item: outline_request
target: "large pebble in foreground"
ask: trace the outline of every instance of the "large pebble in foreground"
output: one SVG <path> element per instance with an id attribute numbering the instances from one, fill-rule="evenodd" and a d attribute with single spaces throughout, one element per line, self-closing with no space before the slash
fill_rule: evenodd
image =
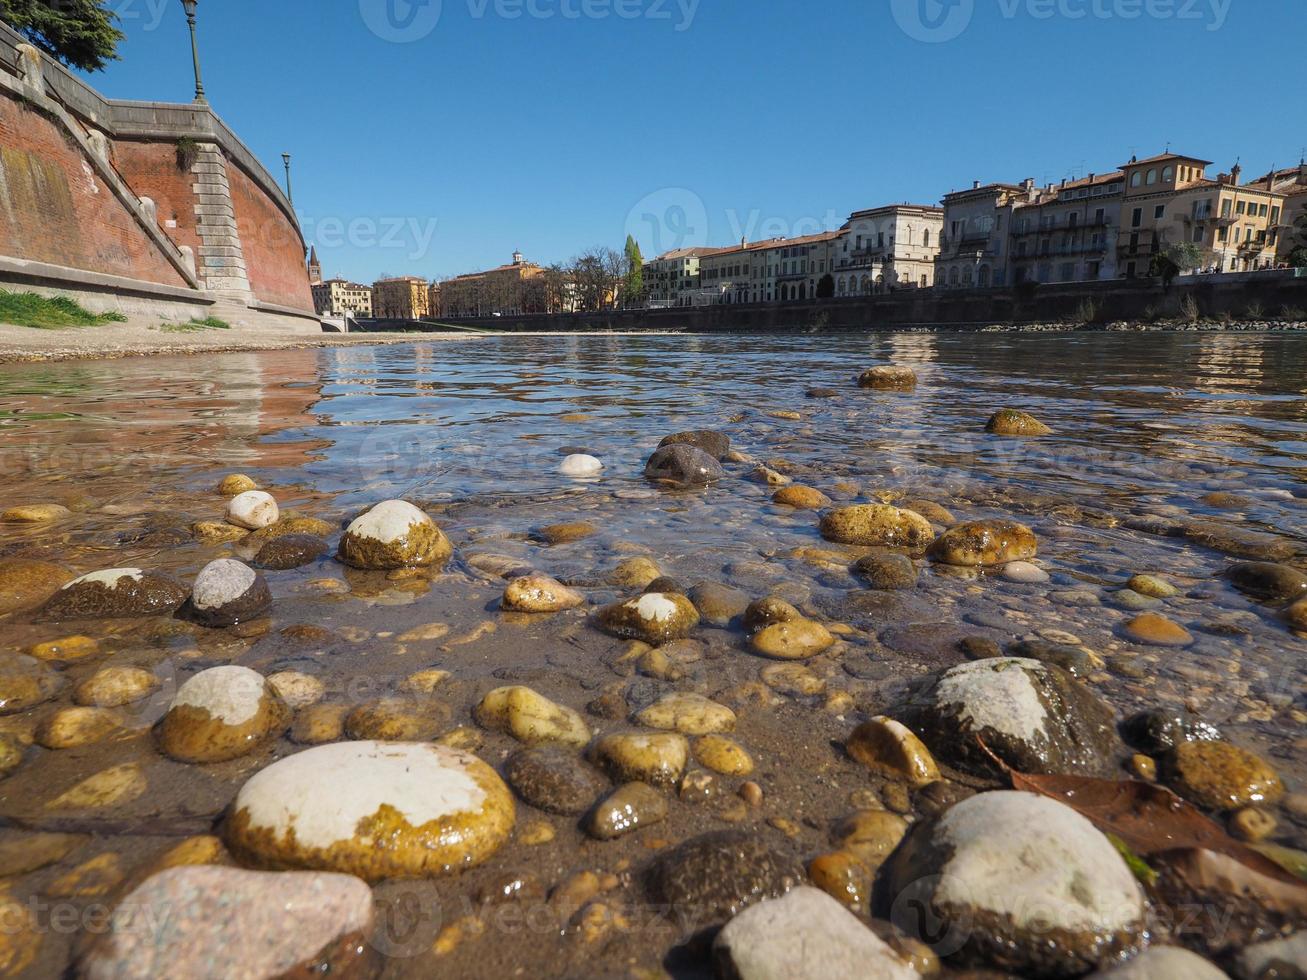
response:
<path id="1" fill-rule="evenodd" d="M 119 568 L 88 573 L 65 584 L 51 597 L 42 610 L 43 618 L 57 620 L 131 617 L 169 614 L 177 610 L 187 598 L 188 592 L 182 585 L 167 577 L 136 568 Z"/>
<path id="2" fill-rule="evenodd" d="M 447 537 L 427 514 L 405 500 L 390 500 L 378 504 L 350 524 L 340 542 L 339 555 L 342 562 L 356 568 L 368 570 L 387 570 L 434 565 L 449 559 L 453 549 Z"/>
<path id="3" fill-rule="evenodd" d="M 286 730 L 292 713 L 265 677 L 245 667 L 229 665 L 205 670 L 186 681 L 177 692 L 159 727 L 159 747 L 170 757 L 182 762 L 205 763 L 225 761 L 246 754 Z"/>
<path id="4" fill-rule="evenodd" d="M 473 755 L 439 745 L 353 742 L 320 746 L 283 759 L 256 774 L 244 785 L 234 802 L 227 837 L 230 849 L 246 863 L 269 868 L 339 871 L 375 881 L 387 878 L 436 876 L 486 861 L 508 838 L 516 820 L 512 795 L 495 771 Z"/>
<path id="5" fill-rule="evenodd" d="M 1081 815 L 1061 803 L 1033 794 L 1004 791 L 985 793 L 960 802 L 934 822 L 919 826 L 892 859 L 891 891 L 896 897 L 892 916 L 902 927 L 917 925 L 916 913 L 927 907 L 939 918 L 937 934 L 956 952 L 950 959 L 955 966 L 989 966 L 1026 976 L 1073 977 L 1118 961 L 1139 946 L 1146 924 L 1143 894 L 1132 873 L 1111 842 Z"/>
<path id="6" fill-rule="evenodd" d="M 167 869 L 143 882 L 118 905 L 105 932 L 96 939 L 79 962 L 77 974 L 83 980 L 148 980 L 164 976 L 208 979 L 328 976 L 347 979 L 369 975 L 371 962 L 367 943 L 375 924 L 372 890 L 356 877 L 316 873 L 275 874 L 212 866 Z"/>

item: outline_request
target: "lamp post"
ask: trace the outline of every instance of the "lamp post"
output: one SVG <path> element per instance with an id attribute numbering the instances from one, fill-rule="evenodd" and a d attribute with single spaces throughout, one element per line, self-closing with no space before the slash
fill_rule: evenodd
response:
<path id="1" fill-rule="evenodd" d="M 201 73 L 196 34 L 196 12 L 198 0 L 182 0 L 186 15 L 190 33 L 196 89 L 195 98 L 195 103 L 207 104 Z"/>
<path id="2" fill-rule="evenodd" d="M 284 163 L 286 178 L 286 191 L 288 202 L 293 206 L 293 198 L 291 178 L 291 154 L 287 152 L 282 154 L 282 158 Z"/>

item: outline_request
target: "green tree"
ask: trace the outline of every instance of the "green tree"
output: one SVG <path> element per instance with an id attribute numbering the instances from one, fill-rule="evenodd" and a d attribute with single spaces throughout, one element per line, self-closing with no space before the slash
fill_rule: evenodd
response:
<path id="1" fill-rule="evenodd" d="M 643 260 L 640 248 L 633 236 L 628 235 L 624 249 L 626 268 L 625 280 L 623 288 L 623 306 L 637 306 L 643 300 L 644 292 Z"/>
<path id="2" fill-rule="evenodd" d="M 1307 268 L 1307 246 L 1299 246 L 1291 251 L 1288 261 L 1291 266 L 1295 268 Z"/>
<path id="3" fill-rule="evenodd" d="M 34 45 L 67 66 L 89 71 L 102 70 L 110 60 L 117 60 L 116 48 L 124 36 L 115 25 L 119 17 L 109 7 L 109 0 L 0 0 L 0 18 L 22 34 Z"/>
<path id="4" fill-rule="evenodd" d="M 819 299 L 825 299 L 834 297 L 835 293 L 835 282 L 832 276 L 828 273 L 819 280 L 816 287 L 815 297 Z"/>

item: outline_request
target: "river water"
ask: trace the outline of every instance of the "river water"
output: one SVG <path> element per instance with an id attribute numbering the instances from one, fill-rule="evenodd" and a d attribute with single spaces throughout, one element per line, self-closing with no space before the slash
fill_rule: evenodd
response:
<path id="1" fill-rule="evenodd" d="M 636 703 L 667 688 L 732 698 L 741 719 L 735 737 L 754 755 L 767 802 L 748 821 L 779 823 L 803 858 L 823 850 L 828 822 L 846 813 L 859 776 L 832 748 L 863 715 L 884 709 L 908 680 L 963 660 L 957 641 L 978 634 L 1002 645 L 1022 636 L 1069 633 L 1105 662 L 1085 679 L 1123 715 L 1147 707 L 1186 705 L 1274 764 L 1293 792 L 1303 787 L 1304 638 L 1219 577 L 1234 560 L 1271 557 L 1307 570 L 1307 340 L 1292 335 L 911 333 L 812 337 L 520 337 L 216 356 L 0 366 L 0 506 L 62 501 L 74 512 L 54 525 L 0 525 L 0 557 L 54 560 L 79 573 L 107 567 L 144 566 L 188 580 L 207 561 L 242 549 L 191 540 L 177 529 L 222 517 L 224 502 L 213 490 L 224 473 L 247 473 L 287 508 L 341 526 L 368 504 L 400 496 L 425 506 L 455 542 L 456 559 L 434 579 L 350 573 L 329 557 L 294 571 L 268 572 L 276 602 L 268 620 L 221 632 L 142 622 L 78 623 L 106 655 L 64 668 L 73 684 L 109 662 L 148 666 L 163 682 L 158 695 L 133 707 L 125 735 L 62 753 L 32 747 L 16 773 L 0 783 L 0 816 L 40 828 L 43 803 L 85 775 L 129 760 L 144 765 L 151 792 L 87 821 L 102 832 L 64 864 L 13 881 L 15 896 L 39 895 L 61 871 L 104 850 L 118 855 L 124 874 L 147 866 L 183 833 L 217 817 L 244 780 L 293 744 L 213 767 L 185 766 L 162 759 L 146 735 L 177 685 L 198 668 L 236 662 L 266 673 L 294 668 L 324 680 L 328 698 L 348 703 L 386 692 L 414 671 L 438 666 L 452 675 L 440 691 L 455 725 L 474 727 L 469 710 L 493 685 L 520 682 L 578 710 L 607 692 Z M 505 615 L 495 608 L 504 584 L 487 555 L 534 567 L 582 589 L 593 606 L 625 594 L 608 577 L 619 561 L 642 554 L 683 585 L 719 581 L 758 597 L 777 592 L 819 620 L 847 625 L 840 654 L 807 665 L 826 683 L 817 696 L 756 697 L 760 661 L 746 652 L 738 630 L 700 628 L 704 653 L 674 682 L 641 676 L 619 658 L 623 643 L 594 631 L 580 611 L 546 618 Z M 963 520 L 1008 516 L 1034 528 L 1050 583 L 1035 586 L 923 566 L 917 589 L 871 594 L 846 568 L 857 552 L 822 542 L 815 513 L 775 505 L 748 462 L 727 463 L 727 479 L 708 490 L 669 492 L 643 480 L 643 463 L 663 435 L 686 429 L 721 429 L 738 451 L 841 502 L 929 500 Z M 549 844 L 511 843 L 488 867 L 426 885 L 381 885 L 379 899 L 444 910 L 390 943 L 387 976 L 429 975 L 434 935 L 476 890 L 507 870 L 535 876 L 546 888 L 585 868 L 629 877 L 660 847 L 741 817 L 677 801 L 665 825 L 601 846 L 559 817 Z M 465 939 L 443 957 L 450 975 L 553 975 L 657 965 L 669 940 L 649 925 L 594 945 L 547 929 Z M 1134 573 L 1161 573 L 1181 589 L 1160 609 L 1197 639 L 1179 652 L 1127 641 L 1118 590 Z M 20 651 L 71 631 L 18 613 L 0 620 L 0 651 Z M 999 407 L 1021 408 L 1054 429 L 1034 441 L 985 435 L 984 422 Z M 867 365 L 910 364 L 920 380 L 910 395 L 859 390 L 854 379 Z M 605 462 L 602 478 L 578 482 L 557 472 L 566 452 L 589 452 Z M 539 527 L 587 520 L 596 532 L 571 543 L 546 545 Z M 475 733 L 480 756 L 497 765 L 514 746 L 503 734 Z M 1301 848 L 1307 838 L 1300 816 L 1281 812 L 1275 842 Z M 0 729 L 26 737 L 54 705 L 0 719 Z M 37 966 L 57 970 L 73 939 L 50 935 Z M 401 641 L 401 634 L 434 622 L 449 626 L 440 640 Z M 312 643 L 282 631 L 297 623 L 324 628 Z"/>

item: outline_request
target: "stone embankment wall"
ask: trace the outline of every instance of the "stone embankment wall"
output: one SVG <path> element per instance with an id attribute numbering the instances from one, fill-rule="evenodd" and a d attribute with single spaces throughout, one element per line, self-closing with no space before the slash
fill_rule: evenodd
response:
<path id="1" fill-rule="evenodd" d="M 577 331 L 683 330 L 690 332 L 778 332 L 929 327 L 952 329 L 981 329 L 994 325 L 1037 325 L 1079 323 L 1085 314 L 1098 326 L 1123 321 L 1147 324 L 1162 318 L 1180 318 L 1190 298 L 1200 317 L 1255 321 L 1281 318 L 1296 321 L 1307 319 L 1307 277 L 1297 277 L 1292 270 L 1179 279 L 1167 292 L 1157 280 L 1142 280 L 1050 285 L 1027 291 L 1008 289 L 972 290 L 914 290 L 890 295 L 777 304 L 720 305 L 686 309 L 618 311 L 594 314 L 449 319 L 452 326 L 540 332 Z"/>
<path id="2" fill-rule="evenodd" d="M 215 314 L 239 327 L 287 331 L 319 331 L 304 259 L 305 247 L 294 211 L 273 177 L 208 106 L 107 100 L 81 80 L 28 45 L 6 25 L 0 23 L 0 287 L 72 296 L 89 309 L 172 320 Z"/>

